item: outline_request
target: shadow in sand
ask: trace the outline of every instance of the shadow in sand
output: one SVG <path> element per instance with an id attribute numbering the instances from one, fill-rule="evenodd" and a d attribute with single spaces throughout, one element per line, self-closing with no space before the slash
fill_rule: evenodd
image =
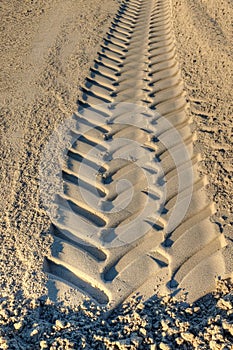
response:
<path id="1" fill-rule="evenodd" d="M 136 296 L 127 303 L 116 309 L 106 319 L 106 314 L 103 309 L 87 300 L 83 304 L 71 308 L 62 303 L 52 303 L 45 295 L 36 300 L 23 298 L 22 293 L 0 298 L 1 314 L 1 328 L 0 349 L 83 349 L 155 349 L 154 344 L 159 345 L 163 349 L 192 349 L 199 344 L 201 349 L 209 349 L 209 341 L 212 336 L 218 344 L 224 344 L 224 349 L 230 349 L 233 342 L 232 325 L 232 306 L 233 302 L 232 285 L 223 283 L 221 292 L 207 295 L 192 305 L 187 304 L 183 301 L 177 301 L 172 298 L 155 296 L 143 304 L 140 296 Z"/>

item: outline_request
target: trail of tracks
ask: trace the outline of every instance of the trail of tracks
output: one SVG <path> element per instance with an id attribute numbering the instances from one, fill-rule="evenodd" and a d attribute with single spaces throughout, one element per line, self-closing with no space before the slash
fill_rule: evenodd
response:
<path id="1" fill-rule="evenodd" d="M 166 0 L 129 0 L 122 4 L 104 40 L 99 54 L 92 67 L 85 84 L 77 115 L 77 129 L 71 131 L 78 139 L 69 150 L 68 159 L 63 169 L 64 193 L 57 197 L 59 219 L 53 221 L 54 243 L 44 269 L 49 274 L 50 282 L 59 291 L 74 286 L 80 293 L 80 300 L 87 294 L 100 304 L 114 307 L 138 290 L 146 299 L 156 292 L 175 291 L 185 288 L 189 293 L 190 300 L 200 297 L 214 287 L 214 277 L 224 273 L 224 265 L 221 253 L 224 242 L 215 224 L 209 219 L 214 211 L 213 205 L 209 203 L 203 190 L 207 179 L 199 178 L 197 167 L 199 157 L 193 155 L 193 145 L 194 137 L 191 131 L 183 85 L 175 52 L 175 43 L 172 31 L 170 2 Z M 130 122 L 124 107 L 116 111 L 103 104 L 132 103 L 147 107 L 156 112 L 156 117 L 151 117 L 150 113 Z M 154 214 L 159 207 L 164 189 L 159 171 L 162 168 L 166 185 L 165 207 L 158 219 Z M 124 186 L 117 192 L 116 183 L 123 179 L 129 181 L 133 189 L 131 200 L 126 204 L 129 188 Z M 116 159 L 122 152 L 132 156 L 134 161 Z M 193 182 L 189 183 L 190 157 L 193 168 Z M 100 114 L 107 121 L 100 125 L 94 116 Z M 146 206 L 148 210 L 140 222 L 136 220 Z M 185 212 L 190 195 L 190 206 L 181 221 L 179 213 Z M 153 177 L 150 189 L 145 173 Z M 129 141 L 115 145 L 114 141 L 122 138 Z M 182 152 L 185 147 L 189 156 L 185 158 Z M 94 177 L 90 175 L 98 171 L 100 176 Z M 88 202 L 83 197 L 83 190 L 87 194 Z M 91 203 L 98 203 L 99 209 L 91 205 Z M 82 171 L 82 162 L 85 162 L 85 171 Z M 173 136 L 176 129 L 180 137 Z M 107 209 L 116 207 L 117 211 Z M 161 118 L 167 122 L 160 123 Z M 106 159 L 106 154 L 112 156 Z M 103 202 L 98 202 L 100 196 Z M 160 162 L 155 161 L 156 156 Z"/>

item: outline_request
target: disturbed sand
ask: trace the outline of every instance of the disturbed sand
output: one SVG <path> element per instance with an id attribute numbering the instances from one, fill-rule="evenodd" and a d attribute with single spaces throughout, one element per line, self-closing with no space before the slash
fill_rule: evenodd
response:
<path id="1" fill-rule="evenodd" d="M 232 341 L 232 287 L 220 283 L 216 295 L 204 299 L 197 305 L 189 307 L 173 300 L 159 299 L 144 308 L 136 302 L 114 315 L 107 321 L 102 320 L 94 306 L 91 310 L 70 309 L 66 306 L 54 306 L 42 297 L 46 292 L 46 277 L 42 271 L 44 257 L 49 254 L 52 238 L 49 233 L 50 221 L 40 201 L 38 170 L 41 152 L 54 128 L 76 111 L 76 101 L 80 97 L 79 88 L 83 83 L 105 33 L 119 5 L 115 2 L 103 1 L 99 3 L 93 0 L 86 3 L 82 1 L 52 1 L 10 2 L 2 1 L 1 41 L 4 48 L 1 59 L 1 203 L 1 243 L 2 331 L 1 348 L 18 349 L 34 348 L 69 349 L 106 349 L 156 349 L 197 348 L 230 349 Z M 179 60 L 197 135 L 196 149 L 202 153 L 201 174 L 207 174 L 209 183 L 207 191 L 209 198 L 216 204 L 217 212 L 212 218 L 218 225 L 227 242 L 223 253 L 229 276 L 232 271 L 233 230 L 232 197 L 232 64 L 231 20 L 233 11 L 231 1 L 186 1 L 173 1 L 173 23 Z"/>

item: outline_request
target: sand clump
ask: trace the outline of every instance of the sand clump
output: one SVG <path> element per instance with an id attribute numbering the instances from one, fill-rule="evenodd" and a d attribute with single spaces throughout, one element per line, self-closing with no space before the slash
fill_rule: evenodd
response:
<path id="1" fill-rule="evenodd" d="M 156 298 L 143 304 L 138 297 L 132 298 L 128 303 L 117 309 L 106 320 L 104 310 L 87 300 L 81 305 L 72 308 L 61 304 L 55 304 L 45 298 L 33 299 L 26 299 L 21 295 L 1 296 L 1 307 L 0 311 L 1 319 L 1 336 L 0 341 L 1 349 L 59 349 L 142 349 L 160 349 L 164 350 L 181 349 L 204 349 L 223 350 L 232 349 L 233 335 L 232 319 L 233 315 L 233 296 L 231 292 L 232 284 L 218 280 L 218 286 L 215 292 L 191 305 L 167 296 Z"/>

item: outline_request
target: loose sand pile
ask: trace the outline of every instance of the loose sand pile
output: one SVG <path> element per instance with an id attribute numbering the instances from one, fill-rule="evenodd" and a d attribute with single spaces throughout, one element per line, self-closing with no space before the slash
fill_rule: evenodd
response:
<path id="1" fill-rule="evenodd" d="M 233 313 L 233 297 L 230 291 L 233 286 L 219 281 L 216 292 L 193 305 L 180 302 L 168 297 L 158 298 L 144 304 L 140 302 L 140 298 L 135 298 L 129 303 L 119 309 L 106 320 L 99 308 L 87 301 L 82 307 L 71 308 L 53 304 L 45 299 L 26 299 L 21 296 L 6 296 L 1 299 L 0 315 L 3 317 L 2 330 L 3 335 L 0 339 L 1 349 L 124 349 L 146 349 L 151 350 L 160 349 L 164 350 L 175 349 L 203 349 L 223 350 L 232 349 L 233 333 L 232 317 Z"/>
<path id="2" fill-rule="evenodd" d="M 44 257 L 48 254 L 52 240 L 49 230 L 50 222 L 40 200 L 38 171 L 41 151 L 53 130 L 76 110 L 76 101 L 80 95 L 78 90 L 84 81 L 102 38 L 118 6 L 116 1 L 61 1 L 45 1 L 2 1 L 1 37 L 3 50 L 1 58 L 1 137 L 0 141 L 1 163 L 1 190 L 0 194 L 1 222 L 1 308 L 0 315 L 1 329 L 0 348 L 8 349 L 79 349 L 83 348 L 92 349 L 193 349 L 230 349 L 233 342 L 232 321 L 232 285 L 219 282 L 217 292 L 201 300 L 193 307 L 174 300 L 160 297 L 144 307 L 136 301 L 113 314 L 108 320 L 104 320 L 95 306 L 73 307 L 66 305 L 56 305 L 46 300 L 46 277 L 42 271 Z M 231 1 L 211 1 L 173 1 L 173 18 L 179 59 L 197 133 L 197 149 L 201 151 L 203 156 L 201 172 L 208 175 L 209 182 L 208 195 L 216 203 L 217 211 L 213 218 L 218 224 L 227 241 L 224 255 L 229 274 L 232 273 L 233 239 L 232 188 L 232 76 L 233 66 L 232 62 L 231 21 L 233 17 L 233 7 Z"/>

